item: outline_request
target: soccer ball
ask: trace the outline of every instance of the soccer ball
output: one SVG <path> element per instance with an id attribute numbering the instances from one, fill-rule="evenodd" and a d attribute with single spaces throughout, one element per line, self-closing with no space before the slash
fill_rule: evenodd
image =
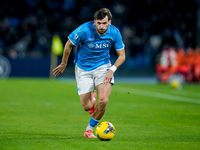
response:
<path id="1" fill-rule="evenodd" d="M 181 90 L 182 87 L 180 82 L 176 80 L 172 80 L 170 83 L 170 86 L 175 89 L 180 90 Z"/>
<path id="2" fill-rule="evenodd" d="M 171 87 L 176 89 L 177 87 L 178 89 L 179 84 L 180 83 L 176 80 L 172 80 L 170 83 Z"/>
<path id="3" fill-rule="evenodd" d="M 95 131 L 96 134 L 99 139 L 103 141 L 108 141 L 112 139 L 115 135 L 115 131 L 116 131 L 114 126 L 109 122 L 104 121 L 104 122 L 99 123 Z"/>
<path id="4" fill-rule="evenodd" d="M 175 89 L 180 90 L 182 89 L 182 84 L 184 81 L 184 77 L 182 75 L 178 74 L 176 74 L 172 75 L 169 79 L 168 82 L 171 87 Z"/>

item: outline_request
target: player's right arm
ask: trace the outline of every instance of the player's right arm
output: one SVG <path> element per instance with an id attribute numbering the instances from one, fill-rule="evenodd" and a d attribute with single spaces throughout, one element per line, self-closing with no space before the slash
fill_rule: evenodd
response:
<path id="1" fill-rule="evenodd" d="M 70 40 L 68 38 L 68 40 L 65 45 L 63 55 L 61 64 L 54 69 L 52 71 L 54 76 L 56 77 L 61 75 L 64 71 L 67 65 L 69 56 L 71 52 L 72 47 L 74 46 Z"/>

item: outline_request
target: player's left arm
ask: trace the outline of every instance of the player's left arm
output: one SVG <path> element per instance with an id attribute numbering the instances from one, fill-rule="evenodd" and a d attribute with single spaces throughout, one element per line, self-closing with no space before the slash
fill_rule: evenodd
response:
<path id="1" fill-rule="evenodd" d="M 114 64 L 115 67 L 117 68 L 121 66 L 125 60 L 126 59 L 125 54 L 125 49 L 123 48 L 124 49 L 117 50 L 118 57 Z M 110 83 L 113 77 L 114 73 L 111 69 L 109 69 L 104 79 L 103 83 L 106 83 L 104 84 Z"/>
<path id="2" fill-rule="evenodd" d="M 125 49 L 124 48 L 120 50 L 117 50 L 118 57 L 115 63 L 114 62 L 114 66 L 116 66 L 118 68 L 122 65 L 126 58 L 125 57 Z"/>

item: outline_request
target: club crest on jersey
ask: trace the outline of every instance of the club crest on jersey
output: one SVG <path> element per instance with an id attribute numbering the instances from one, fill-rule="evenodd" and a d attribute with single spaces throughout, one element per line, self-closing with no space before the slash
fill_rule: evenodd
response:
<path id="1" fill-rule="evenodd" d="M 79 37 L 76 33 L 73 38 L 76 40 L 77 38 L 78 40 L 78 36 Z"/>

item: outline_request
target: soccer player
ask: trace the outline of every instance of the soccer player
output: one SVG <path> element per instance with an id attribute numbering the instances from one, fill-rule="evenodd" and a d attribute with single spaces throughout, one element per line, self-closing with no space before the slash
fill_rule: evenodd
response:
<path id="1" fill-rule="evenodd" d="M 87 22 L 81 25 L 76 29 L 68 36 L 68 40 L 65 45 L 64 50 L 62 61 L 60 65 L 53 69 L 53 73 L 55 77 L 56 77 L 62 74 L 67 65 L 69 55 L 73 46 L 78 45 L 78 46 L 74 62 L 75 62 L 75 73 L 77 85 L 77 89 L 83 109 L 91 114 L 90 120 L 88 125 L 84 134 L 85 137 L 96 138 L 92 132 L 93 129 L 98 123 L 102 117 L 106 109 L 106 107 L 111 91 L 111 87 L 114 83 L 114 73 L 117 69 L 125 60 L 125 53 L 124 44 L 122 40 L 122 37 L 119 31 L 115 26 L 111 25 L 111 21 L 112 15 L 109 9 L 103 8 L 94 13 L 94 21 Z M 109 52 L 112 44 L 114 44 L 118 57 L 113 65 L 111 65 Z M 95 108 L 96 101 L 94 97 L 96 97 L 94 90 L 98 91 L 97 92 L 98 98 L 98 102 Z"/>

